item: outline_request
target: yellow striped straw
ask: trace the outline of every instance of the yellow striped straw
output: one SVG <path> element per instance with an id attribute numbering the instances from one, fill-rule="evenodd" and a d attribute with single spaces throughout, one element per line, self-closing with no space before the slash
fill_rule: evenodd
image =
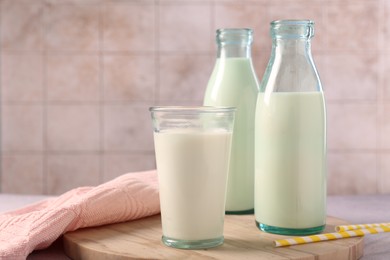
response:
<path id="1" fill-rule="evenodd" d="M 339 232 L 351 230 L 364 229 L 376 227 L 381 227 L 386 226 L 384 227 L 390 226 L 390 223 L 375 223 L 371 224 L 362 224 L 348 225 L 344 225 L 336 226 L 335 230 Z"/>
<path id="2" fill-rule="evenodd" d="M 293 237 L 288 239 L 284 239 L 276 240 L 274 242 L 275 247 L 289 246 L 293 245 L 310 243 L 324 241 L 339 239 L 353 237 L 363 236 L 366 234 L 375 234 L 385 232 L 390 232 L 390 226 L 382 226 L 378 227 L 363 229 L 352 230 L 340 232 L 330 233 L 321 234 L 301 237 Z"/>

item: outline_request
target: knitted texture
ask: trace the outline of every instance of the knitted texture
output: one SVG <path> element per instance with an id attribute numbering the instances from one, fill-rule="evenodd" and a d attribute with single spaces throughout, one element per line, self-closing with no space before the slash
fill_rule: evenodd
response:
<path id="1" fill-rule="evenodd" d="M 0 214 L 0 259 L 25 259 L 33 250 L 46 248 L 65 232 L 85 227 L 90 227 L 133 220 L 160 213 L 157 174 L 155 170 L 146 172 L 129 173 L 96 187 L 83 187 L 74 189 L 56 198 L 51 198 L 17 210 Z"/>

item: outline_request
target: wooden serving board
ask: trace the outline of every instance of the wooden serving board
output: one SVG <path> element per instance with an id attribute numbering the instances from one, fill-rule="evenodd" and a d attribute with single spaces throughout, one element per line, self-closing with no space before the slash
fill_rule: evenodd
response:
<path id="1" fill-rule="evenodd" d="M 246 260 L 253 259 L 295 259 L 336 260 L 359 259 L 363 254 L 363 237 L 351 238 L 322 242 L 278 248 L 273 247 L 273 240 L 286 237 L 262 232 L 256 227 L 253 215 L 226 215 L 224 235 L 226 240 L 222 246 L 203 250 L 186 250 L 170 248 L 162 244 L 161 239 L 162 232 L 161 227 L 160 215 L 129 222 L 114 224 L 99 227 L 82 229 L 64 234 L 64 248 L 67 255 L 73 259 L 93 260 L 100 259 L 222 259 L 242 259 Z M 334 226 L 348 223 L 342 220 L 332 217 L 328 217 L 325 232 L 334 232 Z"/>

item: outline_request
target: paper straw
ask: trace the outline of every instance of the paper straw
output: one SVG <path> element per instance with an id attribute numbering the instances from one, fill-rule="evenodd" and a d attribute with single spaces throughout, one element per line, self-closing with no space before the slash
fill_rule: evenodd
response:
<path id="1" fill-rule="evenodd" d="M 390 223 L 375 223 L 371 224 L 362 224 L 348 225 L 344 225 L 336 226 L 335 230 L 339 232 L 351 230 L 364 229 L 376 227 L 383 227 L 390 226 Z"/>
<path id="2" fill-rule="evenodd" d="M 385 232 L 390 232 L 390 226 L 381 226 L 381 227 L 362 229 L 346 231 L 341 232 L 329 233 L 300 237 L 293 237 L 288 239 L 284 239 L 276 240 L 274 242 L 275 247 L 289 246 L 292 245 L 303 244 L 316 242 L 332 240 L 345 238 L 363 236 L 366 234 L 375 234 Z"/>

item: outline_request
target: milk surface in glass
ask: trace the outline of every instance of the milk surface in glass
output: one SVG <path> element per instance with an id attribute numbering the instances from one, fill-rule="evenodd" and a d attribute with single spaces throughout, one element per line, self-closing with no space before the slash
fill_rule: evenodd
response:
<path id="1" fill-rule="evenodd" d="M 169 238 L 183 240 L 204 240 L 217 238 L 223 236 L 224 211 L 227 176 L 232 133 L 224 130 L 209 130 L 173 129 L 154 133 L 156 159 L 159 178 L 163 235 Z"/>
<path id="2" fill-rule="evenodd" d="M 260 93 L 258 98 L 256 120 L 256 130 L 260 133 L 255 137 L 256 149 L 255 163 L 256 173 L 256 186 L 255 195 L 256 221 L 265 225 L 287 228 L 307 228 L 320 226 L 325 224 L 326 181 L 325 156 L 326 147 L 325 136 L 325 119 L 324 98 L 322 92 L 272 92 L 270 93 Z"/>

